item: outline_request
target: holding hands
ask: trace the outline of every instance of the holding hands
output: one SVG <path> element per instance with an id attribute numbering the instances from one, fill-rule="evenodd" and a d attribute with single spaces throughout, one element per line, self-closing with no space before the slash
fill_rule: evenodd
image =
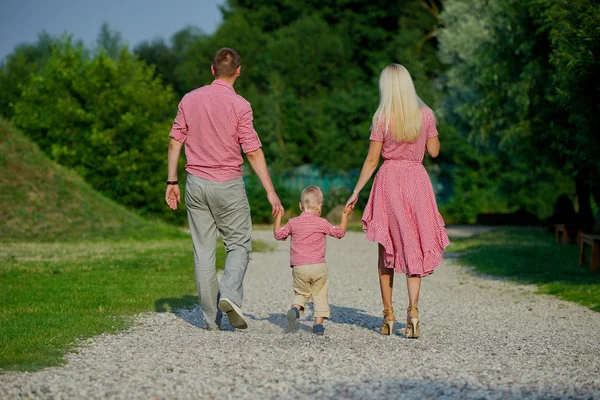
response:
<path id="1" fill-rule="evenodd" d="M 271 191 L 267 193 L 267 198 L 272 207 L 272 216 L 277 217 L 280 213 L 283 217 L 284 209 L 279 198 L 275 192 Z"/>
<path id="2" fill-rule="evenodd" d="M 284 214 L 284 210 L 282 206 L 275 211 L 275 207 L 274 210 L 274 216 L 275 218 L 273 231 L 275 235 L 281 226 L 281 222 Z"/>
<path id="3" fill-rule="evenodd" d="M 355 190 L 347 201 L 344 209 L 344 213 L 345 213 L 349 212 L 348 216 L 349 215 L 353 212 L 354 207 L 356 204 L 358 200 L 358 194 Z"/>

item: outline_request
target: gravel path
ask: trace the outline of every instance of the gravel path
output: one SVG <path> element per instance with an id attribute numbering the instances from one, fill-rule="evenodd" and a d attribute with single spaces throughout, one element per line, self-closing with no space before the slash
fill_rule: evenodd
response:
<path id="1" fill-rule="evenodd" d="M 235 331 L 226 323 L 222 332 L 204 331 L 197 309 L 178 313 L 151 313 L 143 315 L 132 329 L 117 335 L 101 335 L 90 340 L 76 353 L 68 355 L 68 365 L 32 373 L 11 373 L 0 375 L 0 398 L 109 398 L 122 399 L 175 398 L 182 399 L 213 398 L 416 398 L 440 397 L 505 399 L 510 398 L 600 398 L 600 314 L 548 296 L 534 294 L 534 288 L 475 276 L 454 262 L 451 253 L 446 264 L 423 282 L 421 302 L 422 335 L 419 340 L 406 340 L 401 333 L 402 323 L 397 324 L 395 335 L 383 338 L 377 332 L 382 320 L 375 264 L 376 246 L 365 241 L 363 234 L 350 232 L 345 239 L 329 241 L 330 299 L 334 319 L 327 322 L 325 337 L 312 336 L 310 315 L 301 322 L 301 331 L 295 335 L 285 333 L 285 314 L 291 298 L 291 272 L 287 266 L 289 242 L 275 243 L 269 231 L 255 231 L 255 237 L 275 245 L 277 250 L 267 253 L 254 253 L 245 283 L 246 293 L 244 309 L 249 319 L 249 330 Z M 398 276 L 395 300 L 397 314 L 402 315 L 406 305 L 406 291 L 403 278 Z"/>

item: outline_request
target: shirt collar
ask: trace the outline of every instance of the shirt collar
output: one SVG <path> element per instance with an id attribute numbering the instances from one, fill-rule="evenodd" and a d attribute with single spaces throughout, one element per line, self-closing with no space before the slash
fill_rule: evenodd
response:
<path id="1" fill-rule="evenodd" d="M 234 92 L 235 92 L 235 90 L 232 85 L 228 83 L 223 80 L 219 79 L 215 79 L 212 83 L 212 84 L 222 86 L 228 88 Z"/>
<path id="2" fill-rule="evenodd" d="M 311 212 L 307 211 L 303 211 L 301 214 L 301 216 L 311 216 L 318 217 L 317 215 Z"/>

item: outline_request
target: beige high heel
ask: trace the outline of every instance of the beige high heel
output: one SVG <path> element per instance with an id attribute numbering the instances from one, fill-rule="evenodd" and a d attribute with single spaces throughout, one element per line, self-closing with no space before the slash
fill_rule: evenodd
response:
<path id="1" fill-rule="evenodd" d="M 419 338 L 420 334 L 420 326 L 418 313 L 418 309 L 416 305 L 409 305 L 407 309 L 407 320 L 405 332 L 405 336 L 408 338 Z"/>
<path id="2" fill-rule="evenodd" d="M 384 335 L 392 335 L 394 323 L 396 320 L 395 316 L 392 308 L 389 309 L 384 309 L 383 313 L 384 317 L 384 319 L 383 323 L 381 327 L 381 334 Z"/>

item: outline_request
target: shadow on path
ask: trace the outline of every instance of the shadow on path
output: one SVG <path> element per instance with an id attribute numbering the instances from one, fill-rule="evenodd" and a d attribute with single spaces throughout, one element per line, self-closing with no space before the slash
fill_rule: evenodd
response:
<path id="1" fill-rule="evenodd" d="M 201 329 L 206 329 L 206 323 L 196 295 L 187 295 L 177 298 L 163 298 L 155 301 L 155 312 L 170 312 L 182 319 L 187 323 Z M 223 313 L 218 310 L 217 321 L 220 321 L 220 329 L 224 331 L 236 331 L 229 323 L 227 316 L 223 317 Z M 246 318 L 256 320 L 256 318 L 248 314 L 244 314 Z"/>
<path id="2" fill-rule="evenodd" d="M 198 328 L 205 328 L 206 324 L 203 315 L 199 306 L 197 296 L 187 295 L 177 298 L 162 298 L 155 301 L 155 312 L 170 312 L 181 318 L 189 324 Z M 379 333 L 383 321 L 382 317 L 375 316 L 368 314 L 365 310 L 354 308 L 334 305 L 330 305 L 332 317 L 330 320 L 334 323 L 352 325 Z M 271 313 L 267 318 L 259 318 L 249 313 L 245 313 L 245 317 L 251 320 L 258 321 L 266 321 L 280 328 L 285 332 L 287 331 L 287 318 L 285 313 Z M 306 306 L 306 311 L 299 321 L 299 327 L 301 331 L 312 332 L 313 318 L 313 306 L 310 301 Z M 221 330 L 235 330 L 230 325 L 226 317 L 222 319 Z M 401 330 L 405 328 L 405 323 L 401 321 L 397 321 L 395 325 L 395 330 Z"/>
<path id="3" fill-rule="evenodd" d="M 358 327 L 370 330 L 380 334 L 380 328 L 383 322 L 383 318 L 370 315 L 364 310 L 353 308 L 334 305 L 330 305 L 331 312 L 332 316 L 331 321 L 338 324 L 343 324 L 354 325 Z M 258 321 L 267 321 L 287 332 L 287 319 L 285 313 L 272 313 L 266 318 L 257 318 L 251 315 L 245 315 L 250 319 Z M 299 322 L 299 328 L 304 331 L 312 332 L 313 317 L 312 319 L 313 312 L 312 303 L 308 302 L 306 306 L 306 313 L 301 318 Z M 395 325 L 395 331 L 403 330 L 406 327 L 404 322 L 397 321 Z"/>
<path id="4" fill-rule="evenodd" d="M 182 297 L 174 298 L 163 298 L 156 300 L 154 308 L 156 312 L 171 312 L 176 313 L 179 309 L 186 308 L 190 308 L 198 304 L 198 296 L 194 295 L 185 295 Z"/>
<path id="5" fill-rule="evenodd" d="M 380 328 L 383 323 L 383 317 L 377 317 L 366 313 L 365 310 L 334 305 L 330 305 L 332 316 L 332 321 L 336 323 L 354 325 L 358 327 L 368 329 L 377 333 L 380 333 Z M 394 330 L 405 329 L 405 323 L 401 321 L 399 316 L 397 314 L 398 321 L 394 324 Z"/>
<path id="6" fill-rule="evenodd" d="M 272 313 L 266 318 L 257 318 L 251 315 L 247 315 L 250 319 L 258 321 L 265 321 L 269 322 L 274 325 L 279 327 L 285 333 L 287 333 L 287 318 L 286 314 L 282 313 Z M 302 317 L 299 322 L 299 330 L 308 332 L 312 332 L 312 319 Z"/>

